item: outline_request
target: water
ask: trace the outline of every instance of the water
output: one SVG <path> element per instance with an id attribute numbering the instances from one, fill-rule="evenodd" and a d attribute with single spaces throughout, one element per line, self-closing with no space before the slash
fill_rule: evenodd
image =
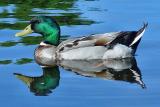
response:
<path id="1" fill-rule="evenodd" d="M 160 16 L 159 11 L 160 9 L 158 0 L 147 1 L 143 0 L 135 2 L 136 1 L 125 0 L 121 1 L 115 0 L 70 0 L 62 2 L 61 0 L 48 1 L 44 0 L 39 1 L 37 0 L 25 0 L 22 2 L 19 0 L 0 1 L 0 81 L 1 86 L 0 91 L 0 102 L 1 106 L 10 107 L 30 107 L 35 106 L 43 107 L 45 106 L 50 107 L 54 106 L 63 107 L 81 106 L 86 107 L 90 106 L 95 107 L 102 107 L 106 106 L 117 107 L 126 107 L 130 106 L 139 107 L 145 106 L 146 107 L 156 107 L 160 104 L 158 99 L 160 98 L 160 84 L 159 79 L 160 71 L 159 62 L 160 51 L 159 44 L 160 40 L 159 38 Z M 62 40 L 64 39 L 81 36 L 98 33 L 126 30 L 136 30 L 140 28 L 144 22 L 148 22 L 149 25 L 139 46 L 136 55 L 137 67 L 140 71 L 136 72 L 139 74 L 138 78 L 145 84 L 146 88 L 144 90 L 141 85 L 135 81 L 135 75 L 129 71 L 121 70 L 122 72 L 113 78 L 113 74 L 117 75 L 116 72 L 108 70 L 110 74 L 106 80 L 103 74 L 91 73 L 86 74 L 79 72 L 77 74 L 75 69 L 70 72 L 62 67 L 51 68 L 54 72 L 46 72 L 44 75 L 45 70 L 35 63 L 33 53 L 38 44 L 43 39 L 37 34 L 32 34 L 28 36 L 20 38 L 14 36 L 15 33 L 24 28 L 32 17 L 38 15 L 43 15 L 54 16 L 61 26 Z M 47 94 L 49 96 L 36 96 L 34 91 L 29 88 L 24 82 L 16 77 L 16 74 L 20 74 L 28 77 L 35 77 L 37 81 L 45 80 L 45 76 L 49 78 L 52 86 L 50 88 Z M 124 80 L 125 75 L 128 79 Z M 91 77 L 84 77 L 89 76 Z"/>

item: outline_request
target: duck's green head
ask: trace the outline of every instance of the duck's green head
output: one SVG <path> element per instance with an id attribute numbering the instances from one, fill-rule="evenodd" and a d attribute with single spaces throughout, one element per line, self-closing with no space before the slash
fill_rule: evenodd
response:
<path id="1" fill-rule="evenodd" d="M 47 43 L 54 45 L 58 45 L 59 44 L 60 34 L 60 28 L 58 24 L 52 17 L 46 16 L 37 16 L 33 18 L 30 22 L 30 23 L 23 31 L 16 33 L 16 36 L 24 36 L 31 33 L 37 33 L 42 34 L 43 38 L 44 36 L 44 41 Z"/>

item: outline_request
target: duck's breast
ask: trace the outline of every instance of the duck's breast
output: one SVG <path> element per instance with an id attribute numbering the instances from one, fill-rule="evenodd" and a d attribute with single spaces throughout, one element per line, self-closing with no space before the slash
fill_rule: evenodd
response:
<path id="1" fill-rule="evenodd" d="M 54 65 L 55 63 L 55 54 L 56 50 L 55 46 L 39 46 L 35 51 L 35 59 L 38 64 L 43 65 Z"/>

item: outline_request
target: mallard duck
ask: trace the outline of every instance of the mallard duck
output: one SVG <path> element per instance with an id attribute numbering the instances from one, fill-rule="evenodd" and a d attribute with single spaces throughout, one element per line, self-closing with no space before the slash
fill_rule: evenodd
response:
<path id="1" fill-rule="evenodd" d="M 135 53 L 138 45 L 144 33 L 147 26 L 147 24 L 144 24 L 144 25 L 140 30 L 136 31 L 125 31 L 115 32 L 100 34 L 95 34 L 87 36 L 72 39 L 66 40 L 60 43 L 59 41 L 60 39 L 60 28 L 58 24 L 52 17 L 44 16 L 36 16 L 31 20 L 29 25 L 22 31 L 18 33 L 16 33 L 16 36 L 23 36 L 34 32 L 40 34 L 44 37 L 44 41 L 42 41 L 35 51 L 35 59 L 39 65 L 51 65 L 57 60 L 63 60 L 61 59 L 68 60 L 79 60 L 100 59 L 110 59 L 132 57 Z"/>

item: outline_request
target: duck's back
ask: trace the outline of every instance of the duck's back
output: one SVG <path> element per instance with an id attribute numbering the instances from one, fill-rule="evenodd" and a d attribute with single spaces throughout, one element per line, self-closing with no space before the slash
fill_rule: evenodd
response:
<path id="1" fill-rule="evenodd" d="M 110 33 L 98 34 L 89 35 L 91 36 L 82 37 L 71 39 L 69 39 L 65 41 L 61 42 L 57 48 L 57 52 L 63 52 L 78 48 L 90 47 L 93 46 L 91 47 L 96 46 L 104 46 L 108 43 L 114 40 L 120 33 L 121 32 L 114 32 Z"/>
<path id="2" fill-rule="evenodd" d="M 57 51 L 56 51 L 58 55 L 59 60 L 60 59 L 77 60 L 82 60 L 86 59 L 84 60 L 93 59 L 102 59 L 105 52 L 107 51 L 108 47 L 105 46 L 112 41 L 118 36 L 120 32 L 112 32 L 114 33 L 109 33 L 101 34 L 91 35 L 87 37 L 82 37 L 68 40 L 64 41 L 57 47 Z"/>

